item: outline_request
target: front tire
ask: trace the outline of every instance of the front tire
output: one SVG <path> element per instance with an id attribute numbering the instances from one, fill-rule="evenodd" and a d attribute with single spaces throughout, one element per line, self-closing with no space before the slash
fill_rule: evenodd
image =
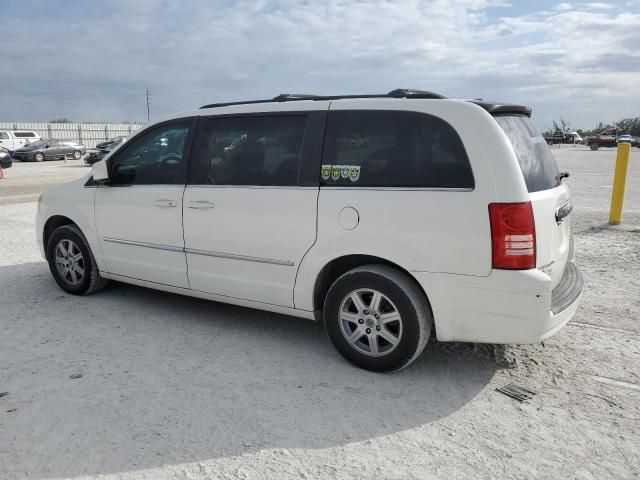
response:
<path id="1" fill-rule="evenodd" d="M 38 162 L 41 162 L 45 160 L 45 155 L 41 152 L 36 152 L 34 156 L 34 160 Z"/>
<path id="2" fill-rule="evenodd" d="M 598 150 L 599 146 L 599 144 L 597 143 L 591 143 L 589 146 L 592 151 L 594 151 Z"/>
<path id="3" fill-rule="evenodd" d="M 73 158 L 76 160 L 80 160 L 82 156 L 82 153 L 80 151 L 76 150 L 73 153 Z"/>
<path id="4" fill-rule="evenodd" d="M 100 276 L 96 263 L 85 237 L 76 225 L 65 225 L 54 230 L 47 243 L 47 258 L 50 270 L 55 280 L 62 289 L 68 293 L 76 295 L 87 295 L 103 289 L 108 281 Z"/>
<path id="5" fill-rule="evenodd" d="M 324 302 L 323 317 L 327 333 L 334 346 L 343 357 L 360 368 L 378 372 L 390 372 L 399 370 L 411 364 L 425 348 L 432 330 L 433 320 L 430 306 L 424 294 L 415 282 L 403 272 L 385 265 L 366 265 L 349 271 L 338 278 L 330 288 Z"/>

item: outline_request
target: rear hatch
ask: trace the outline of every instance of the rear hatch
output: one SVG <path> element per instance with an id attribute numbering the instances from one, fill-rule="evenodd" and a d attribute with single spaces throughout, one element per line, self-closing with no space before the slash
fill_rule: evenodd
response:
<path id="1" fill-rule="evenodd" d="M 494 118 L 511 141 L 528 190 L 534 216 L 536 236 L 536 267 L 550 276 L 553 289 L 560 283 L 569 257 L 571 246 L 569 215 L 571 208 L 570 193 L 567 185 L 562 183 L 558 166 L 545 140 L 535 127 L 527 115 L 501 115 Z"/>

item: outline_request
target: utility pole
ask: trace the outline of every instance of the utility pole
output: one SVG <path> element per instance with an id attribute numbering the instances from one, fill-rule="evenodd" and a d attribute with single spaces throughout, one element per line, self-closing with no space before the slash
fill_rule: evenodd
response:
<path id="1" fill-rule="evenodd" d="M 150 120 L 150 94 L 149 90 L 146 90 L 146 99 L 147 113 L 147 117 L 148 123 Z"/>

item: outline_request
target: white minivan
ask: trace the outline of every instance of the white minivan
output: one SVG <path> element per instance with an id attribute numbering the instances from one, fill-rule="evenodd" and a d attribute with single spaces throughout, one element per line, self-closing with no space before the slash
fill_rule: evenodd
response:
<path id="1" fill-rule="evenodd" d="M 20 148 L 37 141 L 42 138 L 34 131 L 18 130 L 6 130 L 4 131 L 0 131 L 0 146 L 8 150 L 11 154 Z"/>
<path id="2" fill-rule="evenodd" d="M 386 372 L 401 369 L 416 359 L 432 337 L 440 341 L 507 343 L 537 343 L 558 331 L 574 314 L 582 292 L 582 278 L 574 263 L 569 218 L 572 207 L 569 190 L 543 137 L 532 125 L 529 108 L 516 105 L 448 99 L 420 90 L 395 90 L 386 95 L 334 96 L 281 95 L 271 100 L 208 105 L 196 111 L 180 114 L 146 127 L 93 166 L 91 177 L 53 188 L 38 199 L 37 238 L 55 280 L 66 292 L 82 295 L 101 289 L 109 279 L 208 299 L 323 321 L 332 343 L 345 358 L 362 368 Z"/>

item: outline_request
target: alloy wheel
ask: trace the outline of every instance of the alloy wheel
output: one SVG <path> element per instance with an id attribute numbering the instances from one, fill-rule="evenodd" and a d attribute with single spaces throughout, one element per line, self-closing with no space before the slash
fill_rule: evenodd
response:
<path id="1" fill-rule="evenodd" d="M 402 318 L 397 308 L 389 298 L 375 289 L 364 288 L 355 290 L 345 296 L 340 305 L 339 315 L 340 329 L 345 338 L 354 349 L 368 356 L 377 357 L 386 355 L 393 351 L 400 344 L 403 328 Z"/>
<path id="2" fill-rule="evenodd" d="M 61 277 L 69 284 L 74 286 L 78 285 L 83 281 L 85 273 L 85 263 L 82 253 L 76 244 L 71 240 L 67 239 L 63 239 L 55 246 L 55 260 L 56 268 Z"/>

